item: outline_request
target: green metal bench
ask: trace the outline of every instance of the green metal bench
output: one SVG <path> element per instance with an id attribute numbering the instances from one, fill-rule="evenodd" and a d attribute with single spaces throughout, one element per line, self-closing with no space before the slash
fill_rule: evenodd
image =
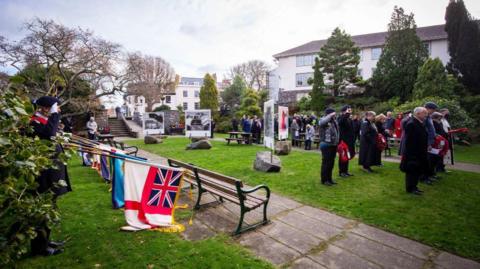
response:
<path id="1" fill-rule="evenodd" d="M 250 189 L 244 189 L 243 183 L 241 180 L 204 169 L 198 167 L 192 164 L 186 163 L 172 159 L 168 159 L 169 166 L 186 169 L 188 174 L 184 178 L 185 181 L 198 188 L 198 197 L 194 209 L 198 210 L 202 207 L 210 205 L 213 203 L 217 204 L 227 200 L 240 206 L 240 219 L 237 227 L 233 234 L 233 235 L 237 235 L 265 224 L 269 223 L 267 216 L 267 209 L 270 196 L 270 191 L 268 187 L 264 185 L 259 185 Z M 248 212 L 263 206 L 263 220 L 253 224 L 245 226 L 243 226 L 244 215 Z M 215 196 L 219 197 L 219 201 L 205 204 L 201 204 L 201 197 L 204 192 L 208 192 Z M 253 193 L 261 189 L 265 189 L 265 196 L 260 196 Z"/>

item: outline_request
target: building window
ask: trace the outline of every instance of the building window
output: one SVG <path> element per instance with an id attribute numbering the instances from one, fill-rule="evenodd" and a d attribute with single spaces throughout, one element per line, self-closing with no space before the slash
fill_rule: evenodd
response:
<path id="1" fill-rule="evenodd" d="M 302 55 L 296 56 L 296 65 L 297 67 L 304 66 L 312 66 L 314 62 L 315 56 L 315 54 L 310 54 L 312 55 Z"/>
<path id="2" fill-rule="evenodd" d="M 183 108 L 184 112 L 186 110 L 188 110 L 188 104 L 189 103 L 185 102 L 183 104 Z"/>
<path id="3" fill-rule="evenodd" d="M 380 57 L 382 53 L 382 48 L 378 48 L 380 47 L 376 48 L 372 48 L 371 51 L 372 60 L 378 60 Z"/>
<path id="4" fill-rule="evenodd" d="M 197 91 L 194 91 L 194 97 L 197 97 L 198 99 L 199 95 L 199 91 L 195 90 Z"/>
<path id="5" fill-rule="evenodd" d="M 371 69 L 372 71 L 372 77 L 375 72 L 376 68 L 375 67 Z"/>
<path id="6" fill-rule="evenodd" d="M 313 73 L 300 73 L 296 74 L 296 87 L 304 87 L 308 86 L 308 79 L 313 77 Z"/>
<path id="7" fill-rule="evenodd" d="M 364 56 L 363 53 L 364 55 L 364 50 L 362 49 L 360 49 L 359 53 L 360 61 L 363 61 L 364 57 Z"/>
<path id="8" fill-rule="evenodd" d="M 423 44 L 425 48 L 426 49 L 429 56 L 431 55 L 431 43 L 429 42 L 424 42 Z"/>
<path id="9" fill-rule="evenodd" d="M 194 104 L 195 110 L 196 110 L 200 109 L 200 105 L 199 102 L 195 102 Z"/>
<path id="10" fill-rule="evenodd" d="M 363 77 L 362 76 L 362 69 L 359 68 L 357 71 L 357 76 Z"/>
<path id="11" fill-rule="evenodd" d="M 166 100 L 165 98 L 166 102 L 167 103 L 171 103 L 171 96 L 166 96 Z"/>

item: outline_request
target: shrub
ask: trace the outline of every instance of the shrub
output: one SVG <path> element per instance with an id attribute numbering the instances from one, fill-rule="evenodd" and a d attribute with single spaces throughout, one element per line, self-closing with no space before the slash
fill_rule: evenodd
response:
<path id="1" fill-rule="evenodd" d="M 427 102 L 431 101 L 436 103 L 440 108 L 445 108 L 449 109 L 450 113 L 449 124 L 454 128 L 460 128 L 465 127 L 470 128 L 475 127 L 476 124 L 466 111 L 460 105 L 458 101 L 450 99 L 446 99 L 438 97 L 426 97 L 426 98 L 410 101 L 398 106 L 395 112 L 403 112 L 408 110 L 412 110 L 416 107 L 423 106 Z"/>
<path id="2" fill-rule="evenodd" d="M 14 89 L 12 85 L 0 92 L 0 206 L 0 265 L 10 265 L 23 254 L 27 252 L 29 241 L 36 236 L 35 226 L 44 221 L 50 225 L 58 220 L 58 213 L 52 205 L 51 193 L 37 194 L 36 190 L 37 186 L 35 179 L 42 169 L 53 167 L 50 157 L 55 151 L 55 147 L 51 141 L 35 139 L 25 135 L 33 131 L 29 124 L 30 116 L 33 112 L 33 107 L 28 98 L 20 94 L 19 89 Z"/>

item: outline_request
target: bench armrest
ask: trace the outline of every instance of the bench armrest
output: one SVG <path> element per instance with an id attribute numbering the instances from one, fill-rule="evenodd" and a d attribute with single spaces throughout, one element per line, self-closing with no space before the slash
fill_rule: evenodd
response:
<path id="1" fill-rule="evenodd" d="M 268 200 L 270 196 L 270 188 L 269 190 L 268 186 L 261 184 L 263 185 L 258 185 L 250 189 L 241 189 L 243 195 L 244 194 L 252 193 L 260 189 L 265 189 L 266 191 L 266 196 Z"/>

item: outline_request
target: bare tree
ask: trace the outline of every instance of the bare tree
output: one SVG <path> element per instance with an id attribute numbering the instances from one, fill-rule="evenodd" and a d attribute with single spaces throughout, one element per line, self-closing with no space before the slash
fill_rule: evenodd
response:
<path id="1" fill-rule="evenodd" d="M 75 102 L 76 107 L 89 110 L 89 104 L 98 103 L 98 98 L 124 90 L 126 75 L 114 69 L 120 60 L 120 45 L 105 40 L 96 36 L 90 31 L 79 28 L 69 28 L 63 25 L 56 23 L 52 20 L 43 20 L 38 18 L 25 24 L 28 36 L 17 42 L 10 42 L 0 36 L 0 64 L 10 66 L 18 70 L 20 75 L 31 85 L 30 89 L 34 95 L 55 95 L 63 100 L 62 106 Z M 77 100 L 76 93 L 79 81 L 88 83 L 93 90 L 88 96 L 88 100 Z M 21 72 L 27 66 L 41 67 L 41 79 L 32 76 L 27 72 Z"/>
<path id="2" fill-rule="evenodd" d="M 253 89 L 254 88 L 258 90 L 265 89 L 267 88 L 267 76 L 269 68 L 270 68 L 268 64 L 262 61 L 258 60 L 252 60 L 247 62 L 236 65 L 230 68 L 230 72 L 229 77 L 233 80 L 237 75 L 243 78 L 248 87 Z"/>
<path id="3" fill-rule="evenodd" d="M 140 96 L 144 96 L 148 105 L 147 110 L 151 110 L 154 103 L 163 102 L 166 94 L 170 93 L 174 94 L 175 88 L 179 81 L 179 77 L 175 75 L 174 70 L 169 63 L 162 58 L 147 55 L 143 55 L 139 52 L 128 54 L 127 61 L 127 69 L 130 83 L 128 85 L 128 94 Z"/>

